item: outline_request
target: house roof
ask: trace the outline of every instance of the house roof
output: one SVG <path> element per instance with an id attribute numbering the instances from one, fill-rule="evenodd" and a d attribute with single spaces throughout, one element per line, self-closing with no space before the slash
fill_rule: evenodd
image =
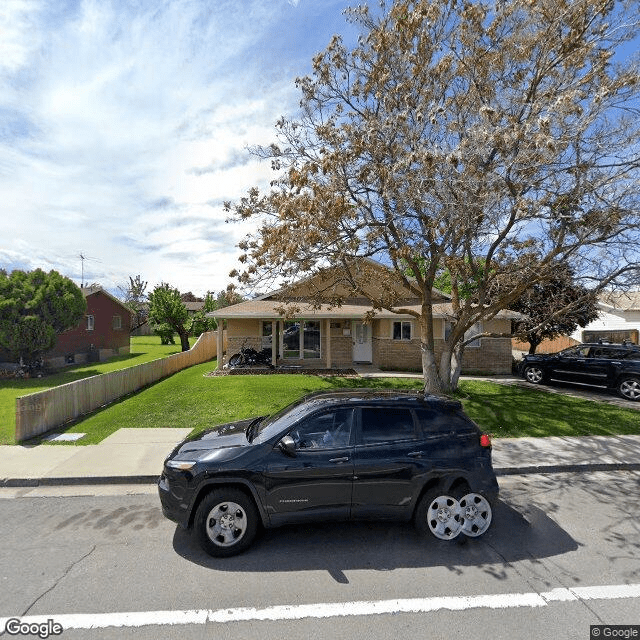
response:
<path id="1" fill-rule="evenodd" d="M 622 311 L 640 311 L 640 291 L 629 291 L 627 292 L 605 292 L 599 295 L 599 301 L 603 306 Z"/>
<path id="2" fill-rule="evenodd" d="M 204 301 L 185 301 L 184 304 L 187 310 L 190 311 L 197 311 L 201 310 L 204 306 Z"/>
<path id="3" fill-rule="evenodd" d="M 98 293 L 102 294 L 116 303 L 122 307 L 127 313 L 132 314 L 131 310 L 120 300 L 109 293 L 101 287 L 82 287 L 81 290 L 84 297 L 87 298 L 87 297 Z"/>
<path id="4" fill-rule="evenodd" d="M 411 313 L 399 313 L 386 309 L 374 309 L 369 299 L 356 297 L 339 273 L 327 268 L 314 275 L 295 282 L 287 287 L 251 300 L 210 312 L 206 316 L 221 319 L 236 319 L 247 318 L 271 320 L 284 318 L 321 319 L 361 319 L 366 315 L 384 319 L 413 318 Z M 367 279 L 368 286 L 376 290 L 376 295 L 390 293 L 397 299 L 406 298 L 401 302 L 392 306 L 396 309 L 404 309 L 420 315 L 422 311 L 421 305 L 413 293 L 404 287 L 401 283 L 381 284 L 390 271 L 387 267 L 370 259 L 362 259 L 354 268 Z M 453 311 L 450 296 L 434 288 L 433 314 L 434 318 L 453 318 Z M 500 311 L 496 317 L 506 319 L 522 319 L 521 314 L 511 311 Z M 341 298 L 346 302 L 339 306 L 332 298 Z M 325 299 L 327 304 L 317 304 L 312 301 Z"/>
<path id="5" fill-rule="evenodd" d="M 369 312 L 373 312 L 376 318 L 387 319 L 412 318 L 411 314 L 400 314 L 384 309 L 375 311 L 371 305 L 361 304 L 345 304 L 341 306 L 323 305 L 319 306 L 304 302 L 297 302 L 288 304 L 274 300 L 263 300 L 255 299 L 213 311 L 205 315 L 221 319 L 240 319 L 244 318 L 272 320 L 287 317 L 312 319 L 361 319 Z M 438 318 L 453 318 L 453 311 L 451 303 L 440 303 L 433 306 L 433 317 Z M 518 319 L 522 317 L 519 313 L 507 310 L 499 312 L 496 317 L 503 319 Z M 401 307 L 421 314 L 421 304 L 410 304 Z"/>

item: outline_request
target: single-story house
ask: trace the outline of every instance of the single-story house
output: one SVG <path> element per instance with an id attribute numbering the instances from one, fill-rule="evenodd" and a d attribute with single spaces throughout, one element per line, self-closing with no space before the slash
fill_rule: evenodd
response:
<path id="1" fill-rule="evenodd" d="M 71 364 L 103 360 L 118 355 L 128 354 L 130 350 L 130 342 L 131 312 L 125 304 L 100 287 L 82 288 L 87 304 L 86 316 L 75 327 L 59 334 L 54 348 L 45 355 L 44 360 L 47 365 L 56 368 Z"/>
<path id="2" fill-rule="evenodd" d="M 627 340 L 640 345 L 640 291 L 630 291 L 628 292 L 604 292 L 599 296 L 598 305 L 600 312 L 599 318 L 586 326 L 577 330 L 572 337 L 581 342 L 595 342 L 599 340 L 616 343 L 620 343 Z"/>
<path id="3" fill-rule="evenodd" d="M 216 310 L 206 315 L 227 321 L 228 357 L 245 345 L 258 349 L 271 348 L 273 363 L 310 368 L 350 368 L 355 364 L 366 363 L 388 370 L 422 370 L 419 325 L 413 315 L 374 308 L 370 299 L 338 290 L 341 285 L 324 275 L 304 280 L 276 292 Z M 463 359 L 463 372 L 510 373 L 512 364 L 511 337 L 497 338 L 483 337 L 467 345 Z M 434 318 L 437 356 L 451 327 L 452 306 L 448 295 L 435 291 Z M 475 327 L 473 332 L 485 331 L 510 335 L 511 320 L 520 316 L 512 311 L 503 311 L 482 326 Z M 420 303 L 406 290 L 407 297 L 393 307 L 420 312 Z M 382 265 L 368 261 L 367 268 L 385 270 Z M 328 302 L 319 304 L 317 293 L 321 291 Z M 341 305 L 331 303 L 337 297 L 341 297 Z M 223 366 L 221 357 L 217 366 Z"/>

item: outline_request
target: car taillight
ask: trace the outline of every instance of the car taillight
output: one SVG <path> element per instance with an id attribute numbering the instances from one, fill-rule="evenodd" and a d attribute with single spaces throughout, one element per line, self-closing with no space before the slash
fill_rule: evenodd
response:
<path id="1" fill-rule="evenodd" d="M 488 434 L 484 434 L 483 432 L 480 437 L 480 443 L 481 447 L 491 447 L 491 436 Z"/>

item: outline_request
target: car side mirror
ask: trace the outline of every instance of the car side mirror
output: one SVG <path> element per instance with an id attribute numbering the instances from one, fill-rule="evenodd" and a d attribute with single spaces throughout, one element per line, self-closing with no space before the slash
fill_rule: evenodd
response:
<path id="1" fill-rule="evenodd" d="M 294 439 L 290 436 L 286 434 L 278 443 L 278 448 L 285 454 L 294 457 L 296 456 L 296 447 Z"/>

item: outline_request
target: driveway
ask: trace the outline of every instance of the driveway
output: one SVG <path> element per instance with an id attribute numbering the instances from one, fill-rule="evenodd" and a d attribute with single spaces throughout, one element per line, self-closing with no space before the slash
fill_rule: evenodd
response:
<path id="1" fill-rule="evenodd" d="M 513 375 L 501 376 L 469 376 L 461 375 L 460 380 L 475 380 L 488 381 L 506 385 L 539 390 L 547 392 L 600 402 L 628 409 L 640 410 L 640 403 L 623 399 L 612 392 L 595 388 L 590 388 L 571 385 L 549 384 L 532 385 L 521 378 Z M 409 372 L 401 372 L 383 371 L 370 365 L 359 365 L 354 367 L 358 374 L 364 378 L 397 377 L 421 379 L 421 374 Z"/>

